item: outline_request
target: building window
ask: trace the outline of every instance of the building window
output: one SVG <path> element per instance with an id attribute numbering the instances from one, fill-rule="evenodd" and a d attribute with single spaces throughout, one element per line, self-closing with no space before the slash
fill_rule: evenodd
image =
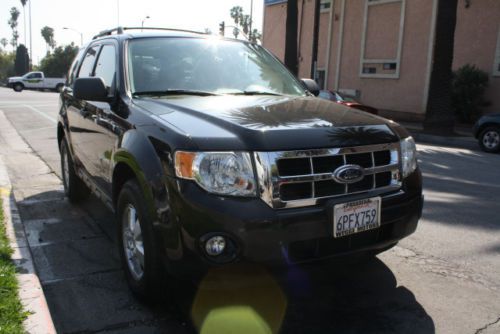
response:
<path id="1" fill-rule="evenodd" d="M 500 76 L 500 27 L 499 29 L 498 35 L 497 39 L 496 50 L 494 61 L 494 66 L 493 75 L 496 76 Z"/>
<path id="2" fill-rule="evenodd" d="M 331 8 L 331 0 L 321 0 L 320 5 L 320 11 L 323 12 L 329 12 Z"/>
<path id="3" fill-rule="evenodd" d="M 316 78 L 317 83 L 321 90 L 325 89 L 325 69 L 317 69 Z"/>
<path id="4" fill-rule="evenodd" d="M 403 43 L 403 37 L 405 17 L 406 0 L 365 0 L 365 8 L 363 22 L 362 40 L 360 60 L 360 77 L 396 79 L 399 78 L 400 71 L 401 51 Z"/>

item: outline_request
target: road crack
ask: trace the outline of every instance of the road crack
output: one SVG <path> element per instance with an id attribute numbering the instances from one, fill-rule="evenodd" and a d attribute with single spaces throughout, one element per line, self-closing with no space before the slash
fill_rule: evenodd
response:
<path id="1" fill-rule="evenodd" d="M 477 330 L 476 330 L 475 334 L 478 334 L 485 333 L 488 329 L 489 328 L 498 324 L 500 325 L 500 317 L 498 317 L 494 322 L 487 324 L 483 327 Z M 499 328 L 500 330 L 500 327 Z"/>
<path id="2" fill-rule="evenodd" d="M 404 248 L 400 246 L 393 247 L 393 253 L 397 256 L 404 259 L 410 263 L 415 264 L 422 268 L 424 271 L 445 277 L 450 277 L 478 284 L 494 291 L 500 290 L 500 286 L 497 284 L 492 282 L 487 278 L 480 274 L 464 268 L 458 265 L 439 258 L 423 254 L 411 249 Z"/>

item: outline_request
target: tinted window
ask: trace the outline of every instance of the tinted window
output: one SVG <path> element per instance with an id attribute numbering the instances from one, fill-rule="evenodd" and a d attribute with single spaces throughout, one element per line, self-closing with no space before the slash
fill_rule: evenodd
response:
<path id="1" fill-rule="evenodd" d="M 94 46 L 88 50 L 83 61 L 79 72 L 78 77 L 83 78 L 92 76 L 93 69 L 95 60 L 99 46 Z"/>
<path id="2" fill-rule="evenodd" d="M 67 85 L 72 87 L 74 79 L 75 78 L 78 66 L 78 62 L 80 59 L 84 50 L 85 49 L 80 49 L 72 64 L 69 71 L 68 76 Z"/>
<path id="3" fill-rule="evenodd" d="M 42 77 L 41 73 L 34 73 L 32 77 L 38 79 L 42 78 Z"/>
<path id="4" fill-rule="evenodd" d="M 113 84 L 114 77 L 116 70 L 116 60 L 115 47 L 112 45 L 104 45 L 100 53 L 96 67 L 95 72 L 95 77 L 100 77 L 104 80 L 106 87 L 111 87 Z"/>
<path id="5" fill-rule="evenodd" d="M 129 44 L 128 54 L 129 64 L 129 80 L 132 92 L 164 91 L 169 89 L 196 90 L 221 94 L 237 94 L 255 92 L 302 96 L 306 94 L 302 86 L 285 67 L 263 48 L 254 44 L 209 38 L 205 39 L 191 38 L 147 38 L 132 40 Z"/>

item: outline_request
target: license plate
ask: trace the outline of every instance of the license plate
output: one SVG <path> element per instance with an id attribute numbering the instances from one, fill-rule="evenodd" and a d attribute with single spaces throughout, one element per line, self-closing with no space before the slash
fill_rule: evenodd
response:
<path id="1" fill-rule="evenodd" d="M 333 216 L 334 217 L 333 226 L 334 238 L 338 238 L 357 233 L 377 228 L 380 226 L 381 197 L 374 197 L 372 198 L 364 199 L 335 205 Z"/>

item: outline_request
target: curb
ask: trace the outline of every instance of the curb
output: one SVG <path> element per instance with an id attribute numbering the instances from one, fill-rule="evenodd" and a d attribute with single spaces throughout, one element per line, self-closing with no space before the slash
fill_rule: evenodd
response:
<path id="1" fill-rule="evenodd" d="M 414 139 L 418 143 L 432 144 L 436 145 L 443 146 L 466 149 L 476 151 L 480 150 L 477 140 L 471 137 L 448 137 L 433 135 L 426 134 L 415 131 L 411 129 L 408 129 Z"/>
<path id="2" fill-rule="evenodd" d="M 0 155 L 0 194 L 3 204 L 4 219 L 6 224 L 7 235 L 9 239 L 11 247 L 14 251 L 12 259 L 17 268 L 17 272 L 16 276 L 18 281 L 19 287 L 18 295 L 25 310 L 31 313 L 25 320 L 23 326 L 28 333 L 39 334 L 55 334 L 57 333 L 39 280 L 35 270 L 31 253 L 28 244 L 24 229 L 12 191 L 12 188 L 5 164 Z"/>

